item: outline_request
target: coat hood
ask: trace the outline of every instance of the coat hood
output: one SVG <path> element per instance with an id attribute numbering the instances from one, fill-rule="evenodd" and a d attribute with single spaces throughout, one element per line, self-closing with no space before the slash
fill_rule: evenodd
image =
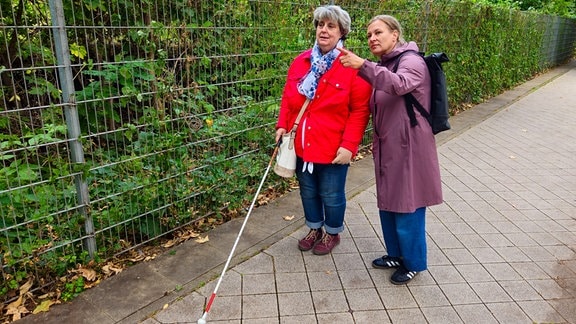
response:
<path id="1" fill-rule="evenodd" d="M 385 54 L 381 56 L 380 61 L 381 63 L 385 63 L 390 60 L 395 58 L 400 54 L 406 51 L 410 50 L 414 51 L 419 52 L 419 48 L 417 44 L 413 41 L 411 41 L 401 45 L 397 45 L 390 53 Z"/>

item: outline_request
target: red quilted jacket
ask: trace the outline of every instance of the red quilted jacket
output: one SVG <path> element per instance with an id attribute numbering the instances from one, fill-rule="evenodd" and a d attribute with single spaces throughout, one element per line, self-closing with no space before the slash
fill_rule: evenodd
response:
<path id="1" fill-rule="evenodd" d="M 295 142 L 296 154 L 307 162 L 329 164 L 335 157 L 339 147 L 343 147 L 356 154 L 368 122 L 370 114 L 369 107 L 369 100 L 371 92 L 371 86 L 357 75 L 359 71 L 344 67 L 337 58 L 331 67 L 320 79 L 315 98 L 309 104 L 299 124 Z M 306 98 L 297 91 L 297 83 L 304 77 L 310 68 L 311 63 L 310 58 L 311 48 L 297 56 L 289 68 L 286 82 L 282 97 L 278 121 L 275 127 L 290 130 Z"/>

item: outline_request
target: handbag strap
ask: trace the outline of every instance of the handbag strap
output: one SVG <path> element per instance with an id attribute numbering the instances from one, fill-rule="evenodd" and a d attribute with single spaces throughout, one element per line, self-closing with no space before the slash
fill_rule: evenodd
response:
<path id="1" fill-rule="evenodd" d="M 293 149 L 294 144 L 294 140 L 297 128 L 302 117 L 304 112 L 306 109 L 310 101 L 311 100 L 307 98 L 303 105 L 301 109 L 290 132 L 290 136 L 289 149 Z"/>
<path id="2" fill-rule="evenodd" d="M 304 112 L 308 105 L 310 101 L 311 100 L 307 98 L 302 107 L 295 121 L 293 128 L 292 128 L 291 132 L 295 132 L 296 131 L 300 121 L 302 117 Z"/>

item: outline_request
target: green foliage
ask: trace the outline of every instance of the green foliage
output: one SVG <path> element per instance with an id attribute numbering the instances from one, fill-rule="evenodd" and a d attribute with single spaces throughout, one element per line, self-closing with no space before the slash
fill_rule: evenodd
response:
<path id="1" fill-rule="evenodd" d="M 572 0 L 523 0 L 519 1 L 511 0 L 476 0 L 473 2 L 481 4 L 497 6 L 506 9 L 517 9 L 527 11 L 534 11 L 547 14 L 567 17 L 576 18 L 576 3 Z"/>
<path id="2" fill-rule="evenodd" d="M 81 275 L 74 280 L 66 283 L 61 297 L 63 301 L 69 301 L 76 297 L 77 296 L 82 292 L 84 291 L 84 287 L 85 283 L 84 279 Z"/>
<path id="3" fill-rule="evenodd" d="M 482 5 L 467 1 L 433 1 L 421 7 L 420 12 L 400 10 L 395 16 L 401 21 L 405 32 L 405 39 L 417 41 L 421 49 L 429 53 L 443 51 L 449 56 L 450 62 L 444 64 L 447 80 L 450 105 L 453 114 L 480 102 L 526 80 L 543 68 L 541 64 L 542 52 L 541 46 L 545 28 L 539 24 L 536 16 L 500 6 Z M 407 5 L 410 1 L 398 1 L 403 5 Z M 391 6 L 386 2 L 382 10 Z M 533 46 L 526 46 L 527 39 Z"/>

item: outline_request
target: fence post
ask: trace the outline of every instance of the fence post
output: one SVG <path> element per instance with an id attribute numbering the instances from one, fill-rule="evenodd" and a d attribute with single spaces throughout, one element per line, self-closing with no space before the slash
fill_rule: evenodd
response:
<path id="1" fill-rule="evenodd" d="M 75 103 L 73 79 L 70 56 L 69 46 L 66 32 L 63 6 L 61 0 L 49 0 L 50 12 L 52 20 L 54 39 L 54 44 L 58 66 L 58 76 L 62 92 L 62 102 L 64 106 L 65 117 L 67 126 L 69 143 L 72 163 L 85 164 L 83 149 L 80 140 L 81 133 L 77 108 Z M 74 180 L 75 182 L 78 207 L 78 211 L 84 216 L 85 220 L 84 226 L 86 236 L 84 244 L 89 253 L 90 257 L 93 258 L 96 252 L 96 241 L 94 235 L 94 225 L 88 209 L 89 203 L 88 187 L 82 172 L 75 171 L 76 173 Z"/>
<path id="2" fill-rule="evenodd" d="M 429 24 L 430 14 L 430 1 L 426 1 L 425 8 L 425 13 L 424 24 L 425 22 L 424 29 L 424 33 L 421 51 L 425 53 L 427 52 L 427 40 L 429 32 L 428 28 Z"/>

